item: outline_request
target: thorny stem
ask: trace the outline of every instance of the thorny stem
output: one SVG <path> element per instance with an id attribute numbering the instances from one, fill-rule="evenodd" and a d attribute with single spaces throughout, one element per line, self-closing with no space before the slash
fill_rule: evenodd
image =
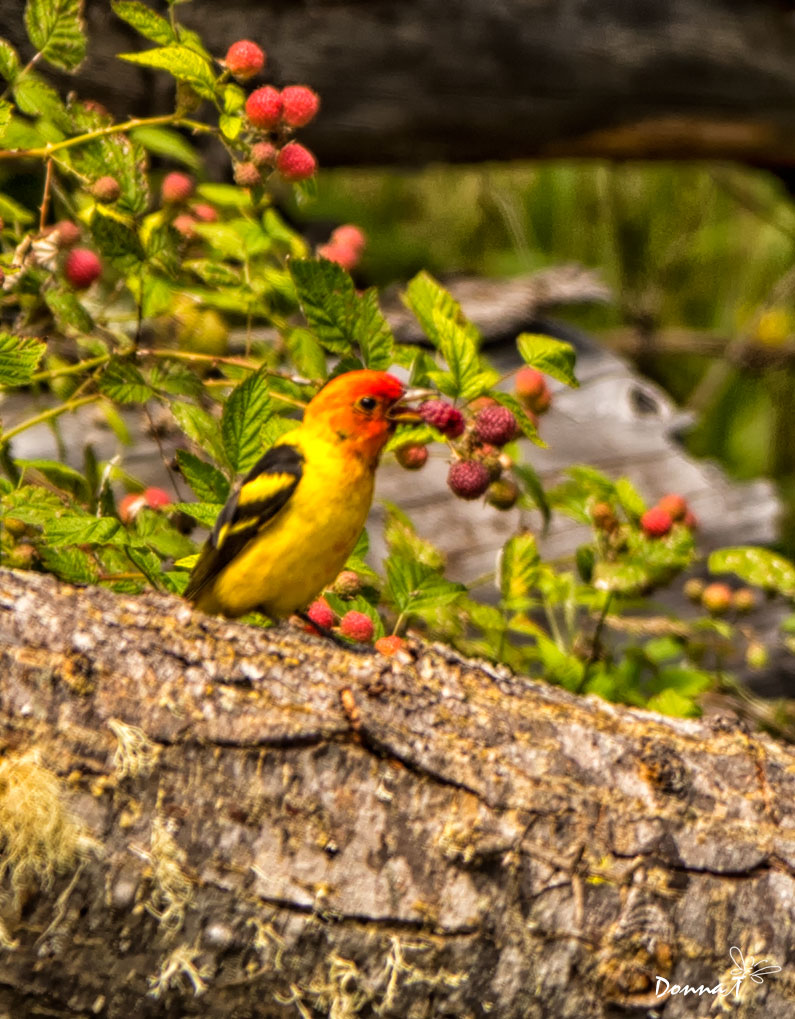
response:
<path id="1" fill-rule="evenodd" d="M 52 179 L 52 173 L 53 161 L 51 158 L 47 160 L 44 187 L 40 211 L 40 221 L 39 230 L 43 231 L 45 226 L 47 215 L 47 210 L 49 202 Z"/>

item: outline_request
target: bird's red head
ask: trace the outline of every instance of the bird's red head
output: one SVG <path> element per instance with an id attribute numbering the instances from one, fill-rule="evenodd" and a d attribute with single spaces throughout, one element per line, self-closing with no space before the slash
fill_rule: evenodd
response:
<path id="1" fill-rule="evenodd" d="M 358 370 L 339 375 L 326 384 L 307 406 L 304 417 L 304 427 L 321 432 L 331 441 L 351 443 L 351 448 L 367 459 L 376 459 L 399 421 L 417 419 L 408 409 L 398 406 L 405 393 L 405 388 L 398 378 L 386 372 L 371 370 Z"/>

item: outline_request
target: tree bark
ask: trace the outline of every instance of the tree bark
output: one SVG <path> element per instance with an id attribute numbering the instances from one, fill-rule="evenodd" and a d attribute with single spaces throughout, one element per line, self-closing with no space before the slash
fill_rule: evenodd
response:
<path id="1" fill-rule="evenodd" d="M 256 38 L 269 51 L 268 73 L 277 85 L 307 81 L 323 96 L 323 114 L 301 134 L 325 166 L 576 156 L 620 158 L 731 158 L 769 166 L 792 166 L 795 160 L 795 12 L 789 0 L 560 0 L 341 0 L 284 4 L 279 1 L 217 3 L 204 1 L 181 8 L 179 17 L 198 30 L 218 56 L 237 38 Z M 91 38 L 90 57 L 78 78 L 79 89 L 125 117 L 129 112 L 162 112 L 174 91 L 166 78 L 114 59 L 117 53 L 149 46 L 110 12 L 107 0 L 89 0 L 85 10 Z M 23 0 L 4 0 L 4 32 L 30 56 L 23 32 Z"/>
<path id="2" fill-rule="evenodd" d="M 656 976 L 680 985 L 730 986 L 731 946 L 783 970 L 741 983 L 737 1015 L 784 1019 L 793 1013 L 795 986 L 790 961 L 795 878 L 795 751 L 742 729 L 736 719 L 678 720 L 576 696 L 413 640 L 399 659 L 348 652 L 286 625 L 266 631 L 196 614 L 181 600 L 153 594 L 128 598 L 97 589 L 74 589 L 41 575 L 0 571 L 0 828 L 4 882 L 0 959 L 0 1013 L 11 1016 L 336 1017 L 619 1017 L 659 1007 Z M 665 1017 L 695 1015 L 693 999 L 677 993 L 665 1003 Z M 709 995 L 698 999 L 699 1015 L 718 1005 Z"/>

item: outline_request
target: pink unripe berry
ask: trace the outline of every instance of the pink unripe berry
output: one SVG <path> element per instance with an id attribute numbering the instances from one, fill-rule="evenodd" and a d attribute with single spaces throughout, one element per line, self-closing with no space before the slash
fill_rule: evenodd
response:
<path id="1" fill-rule="evenodd" d="M 101 274 L 102 268 L 98 256 L 91 250 L 84 248 L 73 248 L 67 257 L 64 267 L 66 277 L 70 284 L 77 289 L 85 289 L 98 279 Z"/>
<path id="2" fill-rule="evenodd" d="M 701 600 L 703 607 L 712 614 L 717 615 L 723 614 L 730 608 L 732 601 L 732 593 L 730 588 L 725 584 L 716 582 L 709 585 L 704 589 Z"/>
<path id="3" fill-rule="evenodd" d="M 332 244 L 342 245 L 351 249 L 359 254 L 363 251 L 366 245 L 366 237 L 363 231 L 358 227 L 352 224 L 344 224 L 334 229 L 330 239 Z"/>
<path id="4" fill-rule="evenodd" d="M 161 187 L 161 195 L 163 202 L 171 204 L 177 204 L 187 201 L 193 193 L 194 189 L 194 181 L 188 175 L 178 172 L 170 172 L 163 180 Z"/>
<path id="5" fill-rule="evenodd" d="M 314 601 L 309 607 L 307 611 L 307 615 L 310 620 L 318 626 L 324 629 L 329 629 L 334 625 L 336 617 L 328 603 L 323 597 Z"/>
<path id="6" fill-rule="evenodd" d="M 173 228 L 184 237 L 189 238 L 194 237 L 196 232 L 194 228 L 196 223 L 195 218 L 187 213 L 182 213 L 174 218 L 172 222 Z"/>
<path id="7" fill-rule="evenodd" d="M 279 124 L 282 112 L 282 99 L 280 93 L 271 86 L 264 86 L 251 93 L 246 102 L 245 109 L 248 120 L 254 127 L 264 130 L 271 130 Z"/>
<path id="8" fill-rule="evenodd" d="M 342 617 L 340 624 L 340 631 L 344 636 L 361 643 L 368 643 L 372 640 L 374 633 L 374 625 L 372 619 L 367 615 L 361 612 L 355 610 L 351 610 Z"/>
<path id="9" fill-rule="evenodd" d="M 434 400 L 423 403 L 419 408 L 419 412 L 424 421 L 436 428 L 449 438 L 457 438 L 465 431 L 465 424 L 463 416 L 459 410 L 443 400 Z"/>
<path id="10" fill-rule="evenodd" d="M 399 448 L 396 452 L 396 459 L 401 466 L 408 470 L 418 470 L 422 468 L 428 460 L 428 452 L 427 447 L 423 445 L 411 444 Z"/>
<path id="11" fill-rule="evenodd" d="M 285 87 L 281 94 L 283 106 L 282 117 L 285 124 L 293 128 L 303 127 L 311 121 L 317 113 L 320 105 L 320 98 L 312 89 L 302 85 Z"/>
<path id="12" fill-rule="evenodd" d="M 137 515 L 146 505 L 146 500 L 143 493 L 128 493 L 121 500 L 119 506 L 119 516 L 122 522 L 127 525 L 131 523 Z"/>
<path id="13" fill-rule="evenodd" d="M 475 422 L 475 435 L 480 441 L 488 443 L 498 447 L 502 446 L 516 437 L 517 429 L 517 423 L 513 413 L 507 408 L 495 403 L 495 405 L 486 407 L 480 411 Z"/>
<path id="14" fill-rule="evenodd" d="M 239 186 L 248 188 L 258 186 L 261 182 L 261 176 L 259 171 L 253 162 L 246 162 L 236 164 L 234 170 L 234 180 Z"/>
<path id="15" fill-rule="evenodd" d="M 241 40 L 232 44 L 227 52 L 224 63 L 231 74 L 240 81 L 248 80 L 260 72 L 264 66 L 266 57 L 262 49 L 256 44 L 249 40 Z"/>
<path id="16" fill-rule="evenodd" d="M 150 487 L 144 490 L 143 496 L 147 506 L 152 509 L 159 509 L 171 504 L 171 498 L 164 490 L 158 487 Z"/>
<path id="17" fill-rule="evenodd" d="M 525 406 L 531 411 L 537 414 L 541 414 L 548 410 L 551 404 L 551 396 L 545 376 L 540 372 L 526 365 L 518 371 L 516 378 L 515 385 L 516 394 Z"/>
<path id="18" fill-rule="evenodd" d="M 271 142 L 258 142 L 252 146 L 250 154 L 251 161 L 255 166 L 259 168 L 267 166 L 271 167 L 275 165 L 278 154 L 276 147 Z"/>
<path id="19" fill-rule="evenodd" d="M 478 461 L 462 461 L 454 462 L 450 468 L 447 480 L 448 485 L 455 495 L 466 500 L 473 500 L 478 498 L 486 492 L 491 481 L 489 472 L 485 465 Z"/>
<path id="20" fill-rule="evenodd" d="M 658 507 L 654 507 L 643 514 L 640 520 L 641 527 L 646 534 L 651 537 L 661 537 L 667 534 L 671 530 L 673 523 L 671 516 L 666 512 Z"/>
<path id="21" fill-rule="evenodd" d="M 70 247 L 80 239 L 81 233 L 79 226 L 73 222 L 68 220 L 63 220 L 56 223 L 54 230 L 57 234 L 57 243 L 60 248 L 65 248 Z"/>
<path id="22" fill-rule="evenodd" d="M 193 206 L 191 211 L 196 219 L 202 222 L 214 222 L 218 220 L 218 214 L 216 209 L 212 206 L 208 204 L 197 204 Z"/>
<path id="23" fill-rule="evenodd" d="M 107 175 L 97 179 L 90 189 L 92 195 L 98 200 L 105 203 L 111 203 L 116 201 L 119 197 L 121 193 L 121 188 L 118 181 L 112 176 Z"/>
<path id="24" fill-rule="evenodd" d="M 355 268 L 359 260 L 359 254 L 353 248 L 340 244 L 336 244 L 332 242 L 318 247 L 317 252 L 318 256 L 340 265 L 349 272 Z"/>
<path id="25" fill-rule="evenodd" d="M 283 179 L 290 181 L 302 181 L 313 176 L 317 168 L 317 162 L 313 154 L 303 146 L 296 142 L 291 142 L 281 149 L 277 158 L 276 166 Z"/>
<path id="26" fill-rule="evenodd" d="M 406 643 L 404 639 L 396 635 L 380 637 L 375 643 L 375 649 L 380 653 L 386 656 L 393 656 L 406 647 Z"/>
<path id="27" fill-rule="evenodd" d="M 688 505 L 684 498 L 680 495 L 672 493 L 661 498 L 657 504 L 658 508 L 668 513 L 673 521 L 683 521 L 688 511 Z"/>
<path id="28" fill-rule="evenodd" d="M 345 570 L 340 572 L 334 582 L 333 587 L 334 592 L 344 597 L 349 597 L 357 594 L 361 589 L 361 582 L 357 572 L 350 570 Z"/>

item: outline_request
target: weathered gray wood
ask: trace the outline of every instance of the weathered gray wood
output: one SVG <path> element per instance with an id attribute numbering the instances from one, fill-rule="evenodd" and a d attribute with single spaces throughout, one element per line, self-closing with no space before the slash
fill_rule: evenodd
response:
<path id="1" fill-rule="evenodd" d="M 0 837 L 11 869 L 0 905 L 0 1016 L 233 1019 L 307 1016 L 486 1019 L 617 1019 L 656 1007 L 655 976 L 677 984 L 730 985 L 731 946 L 784 968 L 758 984 L 745 978 L 738 1015 L 790 1019 L 795 1001 L 790 955 L 795 899 L 795 752 L 726 720 L 682 721 L 578 697 L 417 644 L 400 660 L 350 654 L 285 626 L 268 632 L 194 614 L 182 601 L 160 596 L 120 597 L 98 589 L 75 590 L 44 576 L 0 571 Z M 21 828 L 36 857 L 25 875 L 8 855 L 7 834 Z M 693 1017 L 693 999 L 671 996 L 664 1015 Z M 53 884 L 41 883 L 40 871 L 61 862 Z M 700 1015 L 717 1002 L 699 998 Z"/>
<path id="2" fill-rule="evenodd" d="M 258 39 L 270 53 L 269 72 L 277 85 L 306 81 L 322 94 L 323 114 L 303 135 L 325 165 L 378 164 L 568 156 L 651 158 L 729 157 L 769 166 L 795 164 L 795 14 L 787 0 L 579 0 L 447 0 L 343 0 L 295 3 L 198 0 L 178 12 L 221 57 L 230 43 L 240 37 Z M 111 14 L 106 0 L 87 0 L 86 9 L 91 38 L 90 59 L 78 79 L 80 90 L 122 114 L 163 110 L 171 92 L 166 78 L 116 61 L 113 54 L 148 45 Z M 23 0 L 3 0 L 3 32 L 30 54 L 22 32 Z"/>

